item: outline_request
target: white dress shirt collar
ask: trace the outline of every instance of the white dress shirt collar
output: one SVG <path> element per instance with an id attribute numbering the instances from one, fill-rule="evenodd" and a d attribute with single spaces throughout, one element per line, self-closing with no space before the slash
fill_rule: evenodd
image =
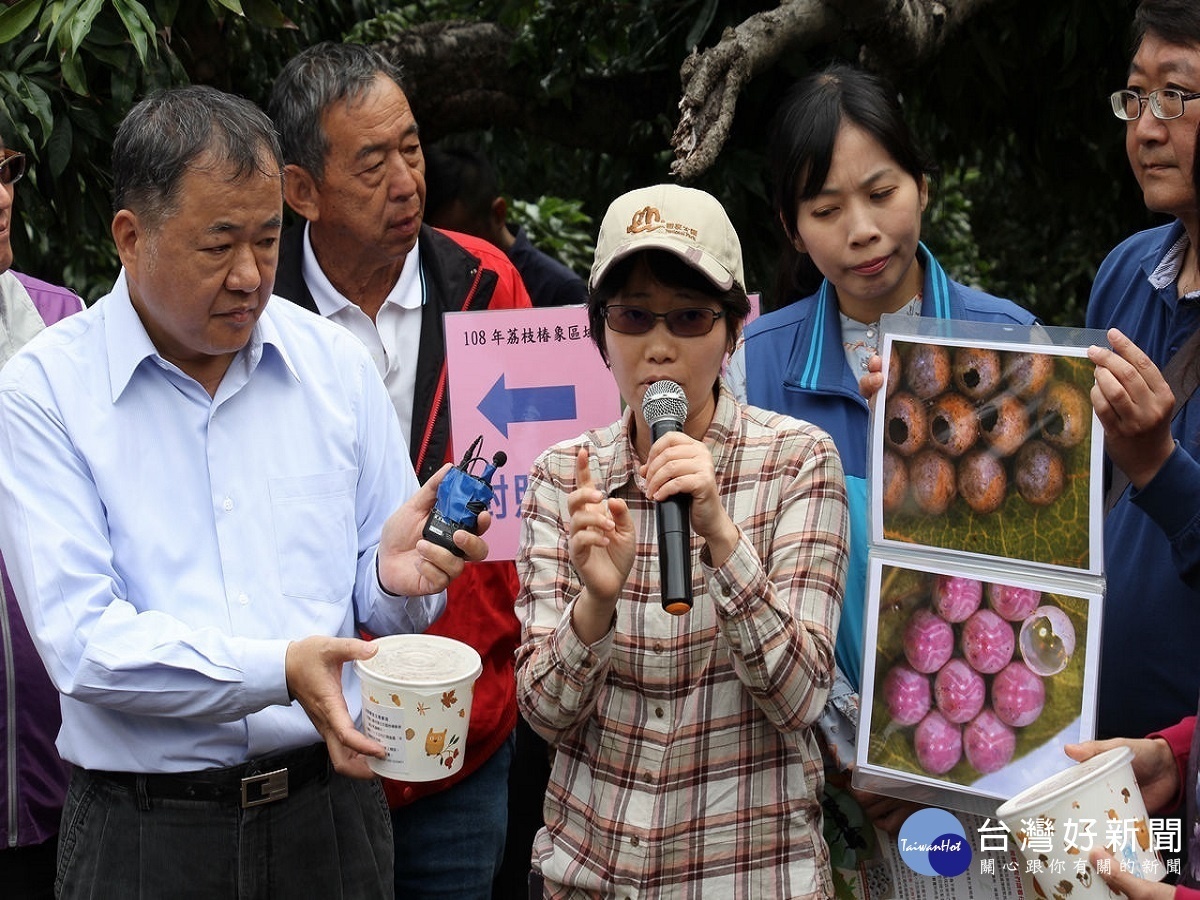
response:
<path id="1" fill-rule="evenodd" d="M 152 358 L 158 365 L 177 371 L 178 367 L 163 358 L 153 343 L 139 315 L 133 306 L 128 290 L 126 272 L 122 268 L 104 305 L 105 330 L 111 397 L 115 403 L 126 389 L 135 372 L 145 359 Z M 269 303 L 262 313 L 246 345 L 238 354 L 235 362 L 240 361 L 247 376 L 255 369 L 262 358 L 264 346 L 272 346 L 294 379 L 299 381 L 300 377 L 272 321 Z"/>
<path id="2" fill-rule="evenodd" d="M 303 278 L 311 293 L 319 313 L 324 317 L 329 318 L 353 303 L 339 292 L 330 281 L 319 264 L 311 243 L 310 222 L 304 225 L 302 271 Z M 400 275 L 385 299 L 383 305 L 394 304 L 406 309 L 420 308 L 424 300 L 424 291 L 421 283 L 419 241 L 407 255 Z"/>

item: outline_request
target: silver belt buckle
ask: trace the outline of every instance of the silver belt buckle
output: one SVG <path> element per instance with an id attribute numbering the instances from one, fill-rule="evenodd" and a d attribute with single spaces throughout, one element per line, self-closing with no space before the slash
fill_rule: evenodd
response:
<path id="1" fill-rule="evenodd" d="M 245 809 L 267 804 L 284 799 L 288 796 L 288 771 L 286 767 L 274 771 L 246 777 L 241 780 L 241 807 Z"/>

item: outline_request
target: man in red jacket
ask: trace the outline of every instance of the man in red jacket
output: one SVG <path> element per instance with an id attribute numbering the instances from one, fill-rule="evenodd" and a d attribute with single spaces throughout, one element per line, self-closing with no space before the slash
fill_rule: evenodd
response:
<path id="1" fill-rule="evenodd" d="M 451 457 L 443 319 L 444 312 L 531 306 L 529 297 L 515 269 L 501 251 L 482 240 L 440 232 L 424 224 L 424 160 L 417 127 L 397 70 L 376 52 L 363 45 L 325 43 L 306 49 L 287 64 L 274 85 L 269 110 L 280 136 L 285 158 L 285 200 L 307 223 L 283 234 L 275 293 L 342 324 L 356 334 L 372 352 L 396 408 L 418 477 L 423 482 Z M 520 635 L 512 606 L 518 588 L 512 562 L 471 563 L 450 590 L 447 611 L 428 631 L 470 643 L 480 653 L 485 669 L 476 684 L 463 770 L 447 780 L 427 783 L 384 782 L 394 812 L 396 896 L 487 898 L 504 848 L 508 775 L 516 717 L 513 654 Z"/>

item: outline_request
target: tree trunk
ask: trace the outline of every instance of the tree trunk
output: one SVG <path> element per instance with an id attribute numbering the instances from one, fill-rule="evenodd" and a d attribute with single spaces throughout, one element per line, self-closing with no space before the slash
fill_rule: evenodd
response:
<path id="1" fill-rule="evenodd" d="M 860 36 L 862 62 L 872 68 L 893 70 L 911 67 L 935 54 L 954 30 L 995 0 L 782 0 L 777 7 L 751 16 L 735 28 L 727 29 L 716 45 L 702 52 L 694 51 L 684 62 L 681 71 L 683 90 L 679 103 L 680 118 L 670 142 L 676 156 L 671 171 L 684 182 L 693 180 L 711 167 L 730 133 L 738 95 L 752 78 L 773 66 L 787 52 L 834 40 L 846 31 Z"/>

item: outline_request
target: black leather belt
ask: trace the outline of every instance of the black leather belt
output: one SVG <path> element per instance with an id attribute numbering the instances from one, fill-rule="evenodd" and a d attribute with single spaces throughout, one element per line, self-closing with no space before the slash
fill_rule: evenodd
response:
<path id="1" fill-rule="evenodd" d="M 144 791 L 148 798 L 202 801 L 234 804 L 249 808 L 281 800 L 307 783 L 327 775 L 330 769 L 330 760 L 324 742 L 279 754 L 254 760 L 232 767 L 171 774 L 146 774 L 89 770 L 91 775 L 137 792 Z"/>

